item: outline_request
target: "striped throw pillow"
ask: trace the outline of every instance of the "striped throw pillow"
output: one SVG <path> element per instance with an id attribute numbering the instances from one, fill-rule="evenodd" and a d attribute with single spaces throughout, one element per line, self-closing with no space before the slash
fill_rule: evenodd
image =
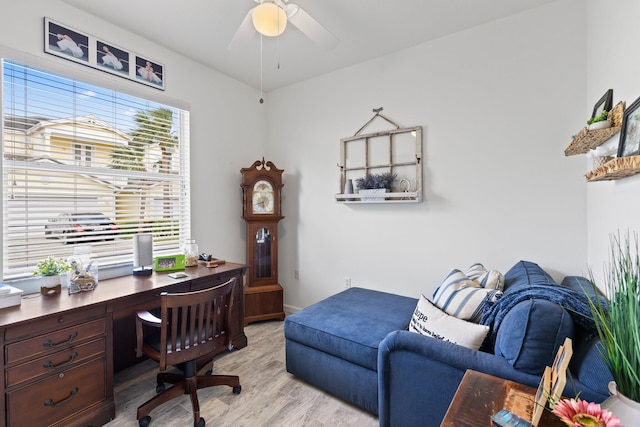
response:
<path id="1" fill-rule="evenodd" d="M 442 310 L 451 315 L 464 320 L 477 323 L 480 321 L 482 314 L 482 307 L 486 304 L 495 301 L 503 292 L 497 289 L 487 289 L 482 287 L 479 282 L 470 279 L 458 269 L 452 269 L 435 292 L 433 296 L 433 303 Z"/>
<path id="2" fill-rule="evenodd" d="M 466 270 L 465 274 L 468 278 L 478 282 L 482 288 L 504 290 L 504 275 L 496 270 L 488 270 L 480 263 L 475 263 Z"/>

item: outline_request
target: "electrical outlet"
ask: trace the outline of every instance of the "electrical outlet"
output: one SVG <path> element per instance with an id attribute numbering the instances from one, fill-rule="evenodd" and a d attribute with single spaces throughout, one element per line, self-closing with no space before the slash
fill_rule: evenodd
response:
<path id="1" fill-rule="evenodd" d="M 351 287 L 351 278 L 349 277 L 345 277 L 345 289 L 347 289 Z"/>
<path id="2" fill-rule="evenodd" d="M 297 270 L 294 270 L 294 278 L 297 280 L 299 280 L 299 270 L 295 269 Z"/>

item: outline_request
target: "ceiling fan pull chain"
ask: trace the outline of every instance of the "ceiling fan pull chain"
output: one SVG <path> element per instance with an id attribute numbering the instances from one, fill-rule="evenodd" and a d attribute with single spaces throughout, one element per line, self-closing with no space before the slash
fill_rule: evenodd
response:
<path id="1" fill-rule="evenodd" d="M 264 103 L 263 84 L 263 37 L 261 33 L 260 38 L 260 92 L 261 96 L 259 100 L 260 104 Z"/>

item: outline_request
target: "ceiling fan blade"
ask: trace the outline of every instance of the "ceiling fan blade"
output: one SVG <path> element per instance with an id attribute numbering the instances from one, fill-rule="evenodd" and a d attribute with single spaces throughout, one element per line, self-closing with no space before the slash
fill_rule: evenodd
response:
<path id="1" fill-rule="evenodd" d="M 290 4 L 287 7 L 294 7 L 298 9 L 289 16 L 289 22 L 297 28 L 318 45 L 327 49 L 331 49 L 338 45 L 339 40 L 330 32 L 313 18 L 303 9 L 296 5 Z"/>
<path id="2" fill-rule="evenodd" d="M 252 7 L 246 15 L 227 47 L 227 49 L 232 50 L 247 44 L 255 35 L 255 31 L 253 27 L 251 16 L 253 9 Z"/>

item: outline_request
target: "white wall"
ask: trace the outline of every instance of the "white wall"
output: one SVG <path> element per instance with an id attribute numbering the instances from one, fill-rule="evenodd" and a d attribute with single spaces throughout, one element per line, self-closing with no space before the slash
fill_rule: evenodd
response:
<path id="1" fill-rule="evenodd" d="M 241 208 L 240 169 L 249 165 L 264 154 L 264 107 L 257 103 L 258 91 L 156 44 L 76 9 L 58 0 L 8 1 L 0 15 L 0 54 L 56 72 L 175 105 L 188 106 L 191 112 L 192 231 L 201 250 L 211 252 L 217 257 L 243 262 L 245 258 L 244 224 L 241 218 Z M 43 53 L 43 20 L 45 16 L 137 53 L 145 55 L 164 64 L 166 73 L 166 88 L 164 92 Z"/>
<path id="2" fill-rule="evenodd" d="M 342 289 L 347 275 L 354 285 L 414 296 L 431 293 L 451 267 L 465 268 L 476 260 L 504 272 L 521 258 L 536 261 L 558 278 L 566 274 L 585 274 L 588 244 L 589 261 L 601 259 L 601 247 L 613 224 L 633 223 L 632 212 L 624 209 L 640 180 L 634 178 L 614 183 L 584 184 L 585 160 L 582 156 L 564 157 L 563 151 L 605 88 L 614 87 L 614 96 L 631 102 L 637 95 L 637 59 L 630 53 L 634 34 L 632 17 L 639 7 L 632 1 L 615 0 L 619 8 L 592 1 L 565 0 L 272 92 L 264 105 L 257 104 L 257 91 L 142 38 L 78 10 L 58 0 L 11 1 L 0 16 L 0 53 L 19 51 L 23 61 L 114 88 L 188 105 L 191 111 L 193 233 L 201 248 L 227 259 L 244 261 L 244 223 L 241 218 L 240 169 L 263 155 L 285 171 L 284 215 L 280 230 L 280 280 L 285 288 L 285 302 L 290 310 L 303 307 Z M 371 109 L 383 106 L 385 114 L 406 126 L 423 125 L 423 203 L 396 205 L 339 205 L 333 200 L 338 188 L 339 139 L 354 134 L 373 114 Z M 42 53 L 42 19 L 44 15 L 165 63 L 168 89 L 162 92 Z M 597 55 L 586 54 L 586 43 L 604 46 Z M 589 233 L 587 237 L 587 189 L 589 193 Z M 586 38 L 587 9 L 590 30 Z"/>
<path id="3" fill-rule="evenodd" d="M 613 88 L 614 102 L 625 101 L 628 107 L 640 96 L 640 57 L 637 53 L 637 42 L 640 37 L 640 29 L 636 19 L 640 14 L 640 3 L 635 0 L 615 0 L 604 2 L 589 0 L 586 7 L 588 29 L 587 44 L 588 48 L 587 61 L 587 101 L 582 115 L 589 116 L 594 105 L 607 89 Z M 597 280 L 601 283 L 604 265 L 608 262 L 609 236 L 620 232 L 623 236 L 627 231 L 640 233 L 640 175 L 620 180 L 589 183 L 584 183 L 588 191 L 588 261 Z M 617 147 L 619 134 L 607 143 Z M 586 165 L 582 172 L 586 172 L 590 168 Z"/>
<path id="4" fill-rule="evenodd" d="M 487 267 L 505 272 L 520 258 L 537 262 L 556 277 L 586 272 L 586 189 L 583 181 L 584 159 L 564 157 L 563 151 L 585 114 L 585 7 L 580 0 L 565 0 L 269 93 L 267 119 L 269 159 L 284 170 L 283 212 L 286 217 L 280 224 L 280 281 L 285 289 L 285 304 L 290 311 L 303 307 L 343 289 L 346 276 L 351 277 L 353 285 L 417 297 L 421 292 L 430 295 L 451 267 L 465 268 L 479 260 Z M 405 126 L 424 126 L 423 203 L 388 205 L 338 205 L 332 196 L 338 192 L 339 139 L 352 135 L 373 115 L 372 108 L 383 106 L 386 115 Z M 299 280 L 294 278 L 294 270 L 299 270 Z"/>

